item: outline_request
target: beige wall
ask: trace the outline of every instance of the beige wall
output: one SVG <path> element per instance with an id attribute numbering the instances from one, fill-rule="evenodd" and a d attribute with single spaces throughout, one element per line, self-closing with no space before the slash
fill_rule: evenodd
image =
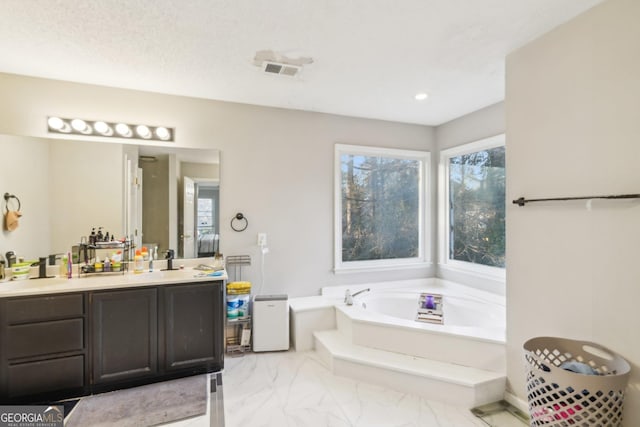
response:
<path id="1" fill-rule="evenodd" d="M 186 162 L 181 162 L 181 172 L 182 176 L 186 176 L 190 177 L 194 179 L 203 179 L 210 180 L 214 181 L 219 180 L 219 165 L 217 164 L 202 163 Z"/>
<path id="2" fill-rule="evenodd" d="M 66 253 L 95 227 L 100 227 L 119 236 L 123 227 L 123 208 L 122 189 L 123 185 L 122 146 L 118 144 L 92 144 L 83 142 L 0 135 L 0 152 L 2 156 L 0 171 L 0 194 L 8 192 L 19 197 L 23 214 L 20 227 L 13 232 L 2 231 L 3 237 L 0 241 L 0 254 L 11 250 L 30 260 L 56 253 Z M 4 211 L 4 199 L 1 207 Z"/>
<path id="3" fill-rule="evenodd" d="M 436 128 L 436 137 L 438 150 L 443 150 L 464 144 L 487 138 L 493 136 L 505 133 L 505 119 L 504 102 L 499 102 L 441 125 Z"/>
<path id="4" fill-rule="evenodd" d="M 524 195 L 531 198 L 636 193 L 640 191 L 640 37 L 640 3 L 636 0 L 609 0 L 508 56 L 506 69 L 507 181 L 508 201 Z M 518 207 L 510 203 L 507 212 L 507 259 L 508 367 L 509 385 L 521 398 L 525 397 L 522 345 L 530 337 L 548 335 L 590 340 L 602 344 L 619 353 L 631 363 L 633 372 L 626 403 L 626 426 L 640 425 L 640 342 L 638 330 L 640 323 L 640 277 L 637 266 L 640 255 L 640 202 L 594 201 L 590 211 L 584 202 L 537 204 Z"/>
<path id="5" fill-rule="evenodd" d="M 48 115 L 93 119 L 120 120 L 177 127 L 175 147 L 214 148 L 221 150 L 221 249 L 225 255 L 252 255 L 254 265 L 243 270 L 243 279 L 250 280 L 257 286 L 261 282 L 259 249 L 256 244 L 258 231 L 267 233 L 270 252 L 265 257 L 265 285 L 262 293 L 287 293 L 291 296 L 314 295 L 325 285 L 433 276 L 434 268 L 371 273 L 333 275 L 333 148 L 335 143 L 343 143 L 433 151 L 435 147 L 434 129 L 429 127 L 314 113 L 245 105 L 64 82 L 4 74 L 0 74 L 0 134 L 47 137 L 45 120 Z M 237 211 L 245 214 L 249 221 L 249 228 L 243 233 L 233 232 L 228 224 Z"/>
<path id="6" fill-rule="evenodd" d="M 48 188 L 51 202 L 51 249 L 53 253 L 65 252 L 80 241 L 80 236 L 88 236 L 92 228 L 103 227 L 103 231 L 120 238 L 123 228 L 123 200 L 122 193 L 124 172 L 122 144 L 96 144 L 74 141 L 52 140 L 50 144 L 50 157 L 49 161 L 50 177 L 48 184 L 42 188 Z"/>
<path id="7" fill-rule="evenodd" d="M 13 251 L 19 256 L 23 256 L 29 259 L 36 259 L 40 256 L 47 256 L 51 247 L 50 218 L 50 201 L 55 195 L 49 193 L 49 145 L 47 141 L 36 138 L 22 138 L 0 135 L 0 208 L 3 214 L 0 218 L 3 223 L 0 227 L 0 253 L 4 256 L 7 251 Z M 12 194 L 19 198 L 23 215 L 19 222 L 19 227 L 12 232 L 6 231 L 4 225 L 4 214 L 6 207 L 3 196 L 6 192 Z M 13 209 L 18 208 L 12 199 L 10 207 Z"/>
<path id="8" fill-rule="evenodd" d="M 170 248 L 169 227 L 168 229 L 170 208 L 169 201 L 169 157 L 165 155 L 163 156 L 157 156 L 157 162 L 145 162 L 141 163 L 143 179 L 142 203 L 143 207 L 142 222 L 142 244 L 155 244 L 158 248 L 158 258 L 164 258 L 165 251 Z"/>

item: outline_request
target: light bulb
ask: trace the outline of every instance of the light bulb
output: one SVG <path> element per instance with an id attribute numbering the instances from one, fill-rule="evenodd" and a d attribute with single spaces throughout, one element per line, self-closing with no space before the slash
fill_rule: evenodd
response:
<path id="1" fill-rule="evenodd" d="M 49 125 L 49 129 L 57 131 L 66 133 L 71 132 L 71 128 L 68 123 L 63 120 L 59 117 L 49 117 L 47 120 L 47 124 Z"/>
<path id="2" fill-rule="evenodd" d="M 136 128 L 136 132 L 141 138 L 148 139 L 151 137 L 151 132 L 149 128 L 145 125 L 138 125 Z"/>
<path id="3" fill-rule="evenodd" d="M 415 95 L 415 99 L 419 101 L 420 101 L 424 100 L 428 98 L 428 94 L 423 92 Z"/>
<path id="4" fill-rule="evenodd" d="M 73 119 L 71 122 L 71 127 L 78 132 L 85 133 L 90 133 L 91 129 L 85 121 L 81 119 Z"/>
<path id="5" fill-rule="evenodd" d="M 103 135 L 108 136 L 112 135 L 113 131 L 111 127 L 106 123 L 102 121 L 98 121 L 94 123 L 94 127 L 95 131 Z"/>
<path id="6" fill-rule="evenodd" d="M 157 137 L 161 139 L 162 140 L 168 140 L 170 137 L 170 132 L 167 128 L 163 127 L 157 127 L 155 131 Z"/>
<path id="7" fill-rule="evenodd" d="M 126 124 L 122 123 L 118 123 L 115 129 L 117 133 L 124 137 L 130 137 L 132 134 L 130 127 Z"/>
<path id="8" fill-rule="evenodd" d="M 50 117 L 48 120 L 48 124 L 50 128 L 57 130 L 63 129 L 62 128 L 64 124 L 63 120 L 58 117 Z"/>

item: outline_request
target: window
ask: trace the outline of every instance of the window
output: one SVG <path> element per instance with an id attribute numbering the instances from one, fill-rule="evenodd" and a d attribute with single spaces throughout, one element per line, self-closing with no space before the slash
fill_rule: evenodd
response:
<path id="1" fill-rule="evenodd" d="M 443 151 L 441 155 L 441 195 L 440 199 L 441 225 L 441 264 L 449 267 L 470 270 L 492 276 L 504 277 L 505 259 L 505 154 L 504 135 L 495 137 Z"/>
<path id="2" fill-rule="evenodd" d="M 214 200 L 210 198 L 198 198 L 197 225 L 198 232 L 198 236 L 206 234 L 213 233 L 215 230 L 213 219 L 214 209 Z"/>
<path id="3" fill-rule="evenodd" d="M 397 265 L 424 264 L 427 258 L 425 253 L 426 195 L 426 180 L 430 153 L 404 150 L 342 145 L 336 145 L 335 162 L 335 270 L 354 268 L 383 268 Z"/>

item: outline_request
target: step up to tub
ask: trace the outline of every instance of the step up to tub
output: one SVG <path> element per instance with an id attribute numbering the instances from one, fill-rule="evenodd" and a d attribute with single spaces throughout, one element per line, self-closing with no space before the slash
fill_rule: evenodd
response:
<path id="1" fill-rule="evenodd" d="M 372 321 L 358 308 L 341 305 L 336 307 L 336 329 L 348 338 L 352 344 L 370 348 L 409 355 L 418 357 L 506 374 L 506 350 L 504 340 L 489 339 L 485 337 L 458 334 L 444 331 L 441 325 L 431 325 L 412 322 L 419 327 L 398 326 L 386 321 Z"/>
<path id="2" fill-rule="evenodd" d="M 428 399 L 470 408 L 496 401 L 501 400 L 505 392 L 506 377 L 502 374 L 484 370 L 381 350 L 374 349 L 353 344 L 337 330 L 314 332 L 315 348 L 320 357 L 334 374 L 380 385 L 400 391 L 419 395 Z"/>

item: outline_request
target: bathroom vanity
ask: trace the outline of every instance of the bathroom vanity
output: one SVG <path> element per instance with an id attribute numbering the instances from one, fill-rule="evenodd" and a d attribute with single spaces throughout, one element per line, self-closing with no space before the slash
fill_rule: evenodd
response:
<path id="1" fill-rule="evenodd" d="M 33 280 L 0 284 L 0 404 L 45 402 L 123 388 L 185 376 L 222 370 L 224 362 L 224 284 L 226 277 L 194 277 L 194 269 L 180 271 L 169 271 L 120 276 Z"/>

